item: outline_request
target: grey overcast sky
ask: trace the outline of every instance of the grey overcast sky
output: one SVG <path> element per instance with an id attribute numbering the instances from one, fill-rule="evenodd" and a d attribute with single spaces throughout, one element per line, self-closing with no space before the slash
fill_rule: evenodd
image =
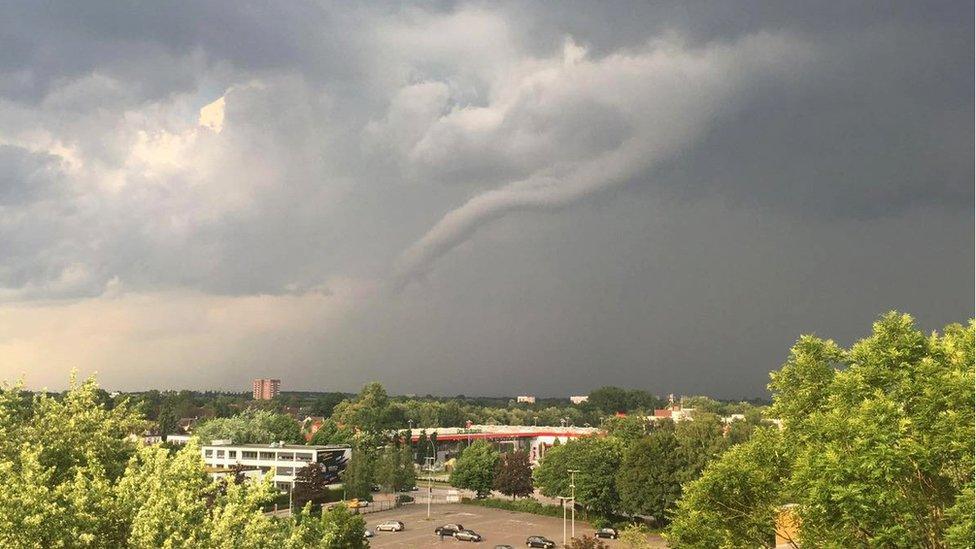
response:
<path id="1" fill-rule="evenodd" d="M 247 388 L 251 376 L 281 377 L 284 389 L 351 390 L 376 379 L 397 393 L 567 395 L 606 384 L 726 398 L 764 395 L 769 371 L 779 367 L 797 336 L 812 332 L 848 344 L 867 333 L 877 315 L 893 308 L 911 313 L 927 331 L 974 316 L 974 2 L 944 2 L 423 2 L 419 3 L 24 1 L 0 5 L 0 380 L 23 378 L 30 387 L 63 388 L 71 368 L 97 373 L 105 388 Z"/>

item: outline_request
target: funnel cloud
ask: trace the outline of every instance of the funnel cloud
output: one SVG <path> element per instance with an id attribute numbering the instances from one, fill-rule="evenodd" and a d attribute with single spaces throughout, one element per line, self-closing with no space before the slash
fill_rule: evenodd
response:
<path id="1" fill-rule="evenodd" d="M 23 2 L 0 5 L 0 380 L 23 379 L 29 387 L 63 388 L 73 367 L 111 389 L 179 388 L 247 390 L 253 377 L 281 378 L 283 390 L 352 391 L 375 379 L 394 393 L 568 396 L 609 384 L 667 393 L 758 397 L 800 333 L 816 333 L 849 345 L 880 314 L 893 308 L 913 314 L 926 330 L 974 316 L 973 2 L 784 3 L 512 2 L 367 3 L 293 2 L 286 5 L 216 1 L 152 7 L 94 0 L 85 3 Z"/>

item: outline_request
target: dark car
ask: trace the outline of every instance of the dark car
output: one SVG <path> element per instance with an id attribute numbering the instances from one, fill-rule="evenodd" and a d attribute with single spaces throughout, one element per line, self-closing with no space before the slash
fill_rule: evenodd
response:
<path id="1" fill-rule="evenodd" d="M 460 524 L 446 524 L 435 529 L 434 533 L 439 535 L 452 536 L 461 531 L 465 528 Z"/>
<path id="2" fill-rule="evenodd" d="M 616 528 L 609 527 L 599 529 L 595 533 L 595 537 L 600 538 L 617 539 L 619 536 L 619 532 Z"/>
<path id="3" fill-rule="evenodd" d="M 478 542 L 482 541 L 482 536 L 478 534 L 472 530 L 468 529 L 465 529 L 455 533 L 454 538 L 460 541 L 465 541 Z"/>
<path id="4" fill-rule="evenodd" d="M 557 546 L 555 542 L 543 536 L 529 536 L 526 541 L 526 546 L 528 547 L 548 549 L 553 549 Z"/>

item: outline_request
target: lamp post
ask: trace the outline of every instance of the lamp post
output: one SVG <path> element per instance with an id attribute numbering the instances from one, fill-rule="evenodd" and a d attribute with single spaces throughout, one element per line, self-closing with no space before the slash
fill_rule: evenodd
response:
<path id="1" fill-rule="evenodd" d="M 571 490 L 572 506 L 572 514 L 571 525 L 572 538 L 576 539 L 575 538 L 575 474 L 580 472 L 580 470 L 572 469 L 568 470 L 571 476 L 571 482 L 570 486 Z"/>
<path id="2" fill-rule="evenodd" d="M 429 456 L 425 458 L 425 467 L 428 473 L 428 481 L 427 516 L 427 520 L 430 520 L 431 505 L 432 495 L 432 474 L 434 457 Z"/>
<path id="3" fill-rule="evenodd" d="M 572 498 L 565 496 L 558 496 L 561 502 L 563 514 L 563 542 L 562 546 L 565 547 L 567 544 L 566 513 L 566 502 Z"/>

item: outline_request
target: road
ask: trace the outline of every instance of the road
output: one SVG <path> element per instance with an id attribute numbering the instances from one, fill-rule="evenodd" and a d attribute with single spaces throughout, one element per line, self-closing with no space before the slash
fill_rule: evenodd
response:
<path id="1" fill-rule="evenodd" d="M 544 535 L 561 545 L 563 537 L 563 522 L 561 518 L 550 517 L 461 504 L 442 504 L 431 506 L 431 521 L 426 521 L 426 505 L 418 503 L 393 510 L 366 514 L 367 526 L 374 531 L 377 524 L 386 520 L 400 520 L 407 526 L 403 532 L 377 532 L 375 537 L 370 540 L 370 548 L 381 548 L 454 547 L 466 544 L 448 537 L 441 541 L 434 532 L 435 527 L 450 523 L 460 523 L 482 535 L 484 539 L 482 546 L 492 547 L 496 544 L 508 544 L 514 547 L 524 546 L 526 538 L 530 535 Z M 576 526 L 577 536 L 585 534 L 593 535 L 594 529 L 578 519 Z M 662 539 L 655 535 L 650 538 L 653 547 L 666 547 Z M 623 547 L 614 540 L 606 540 L 611 547 Z M 569 521 L 567 521 L 567 537 L 569 530 Z"/>

